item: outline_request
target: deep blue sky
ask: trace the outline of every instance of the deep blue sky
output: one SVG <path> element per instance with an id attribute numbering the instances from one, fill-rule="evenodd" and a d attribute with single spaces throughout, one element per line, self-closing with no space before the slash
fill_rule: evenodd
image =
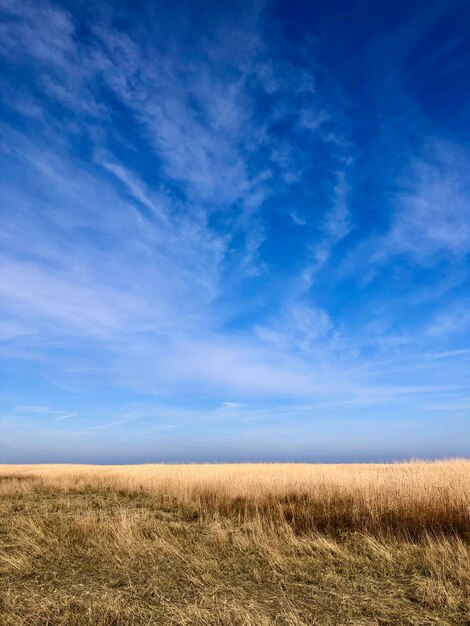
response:
<path id="1" fill-rule="evenodd" d="M 0 185 L 0 462 L 56 461 L 129 462 L 160 460 L 363 460 L 470 455 L 470 4 L 466 1 L 201 2 L 62 2 L 0 0 Z"/>

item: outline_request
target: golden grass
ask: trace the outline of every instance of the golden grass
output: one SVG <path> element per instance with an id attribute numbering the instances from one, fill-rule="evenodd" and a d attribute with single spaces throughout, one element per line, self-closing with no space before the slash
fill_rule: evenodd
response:
<path id="1" fill-rule="evenodd" d="M 193 625 L 295 626 L 318 625 L 470 625 L 470 461 L 454 460 L 429 463 L 342 465 L 273 464 L 94 466 L 0 466 L 0 625 L 5 626 L 60 626 Z"/>

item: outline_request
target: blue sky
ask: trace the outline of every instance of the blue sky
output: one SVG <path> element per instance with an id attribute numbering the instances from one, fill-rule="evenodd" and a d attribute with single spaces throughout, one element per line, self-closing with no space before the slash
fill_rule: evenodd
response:
<path id="1" fill-rule="evenodd" d="M 0 74 L 0 462 L 106 462 L 252 460 L 345 461 L 470 455 L 470 90 L 470 7 L 466 1 L 212 2 L 46 2 L 42 0 L 1 0 Z"/>

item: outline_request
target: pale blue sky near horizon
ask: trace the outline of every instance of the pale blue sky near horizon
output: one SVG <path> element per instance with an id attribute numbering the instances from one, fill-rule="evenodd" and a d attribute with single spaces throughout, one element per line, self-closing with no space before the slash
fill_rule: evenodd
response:
<path id="1" fill-rule="evenodd" d="M 260 1 L 226 3 L 191 0 L 148 2 L 0 0 L 0 462 L 63 462 L 130 463 L 160 461 L 367 461 L 470 456 L 470 7 L 466 1 Z"/>

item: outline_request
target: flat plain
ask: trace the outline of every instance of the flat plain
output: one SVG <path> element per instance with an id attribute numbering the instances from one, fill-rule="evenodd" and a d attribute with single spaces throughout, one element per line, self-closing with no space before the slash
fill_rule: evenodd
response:
<path id="1" fill-rule="evenodd" d="M 125 626 L 150 625 L 289 626 L 470 625 L 470 460 L 449 461 L 351 465 L 267 464 L 96 466 L 60 465 L 0 466 L 0 625 L 5 626 Z"/>

